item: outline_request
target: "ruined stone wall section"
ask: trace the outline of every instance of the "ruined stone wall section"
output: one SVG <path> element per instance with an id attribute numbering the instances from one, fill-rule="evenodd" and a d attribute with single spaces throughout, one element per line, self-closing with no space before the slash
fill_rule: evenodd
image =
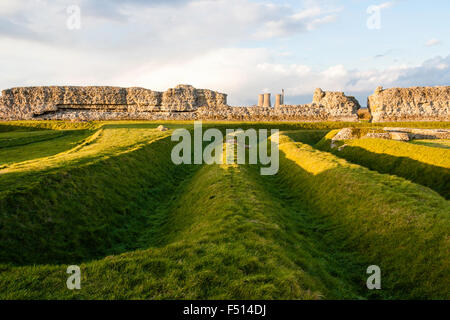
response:
<path id="1" fill-rule="evenodd" d="M 2 97 L 4 108 L 0 107 L 0 117 L 9 120 L 45 119 L 82 120 L 103 120 L 126 119 L 157 120 L 225 120 L 248 121 L 358 121 L 357 112 L 359 105 L 353 97 L 347 97 L 341 92 L 327 92 L 317 89 L 313 103 L 309 104 L 290 106 L 281 105 L 275 108 L 264 106 L 256 107 L 231 107 L 227 105 L 227 95 L 206 89 L 197 89 L 189 85 L 180 85 L 163 92 L 154 91 L 143 88 L 97 87 L 34 87 L 14 88 L 3 91 Z"/>
<path id="2" fill-rule="evenodd" d="M 372 122 L 401 121 L 450 121 L 450 86 L 438 86 L 436 87 L 420 87 L 383 89 L 382 87 L 378 87 L 372 95 L 368 97 L 367 104 L 372 117 Z"/>
<path id="3" fill-rule="evenodd" d="M 174 88 L 169 89 L 163 93 L 162 100 L 162 110 L 173 111 L 192 111 L 196 109 L 197 105 L 197 100 L 196 89 L 191 86 L 185 86 L 181 85 Z"/>
<path id="4" fill-rule="evenodd" d="M 360 106 L 356 99 L 341 92 L 332 92 L 315 89 L 312 103 L 301 105 L 278 105 L 274 108 L 265 106 L 243 107 L 231 107 L 227 105 L 227 95 L 207 89 L 197 89 L 189 85 L 180 85 L 164 92 L 160 92 L 138 87 L 127 88 L 98 86 L 88 87 L 61 86 L 12 88 L 3 91 L 0 97 L 0 119 L 11 120 L 45 119 L 92 120 L 133 119 L 162 120 L 194 120 L 198 119 L 211 120 L 274 121 L 358 121 L 357 112 Z M 373 122 L 394 121 L 450 121 L 450 86 L 431 87 L 393 88 L 389 89 L 377 88 L 374 94 L 368 97 L 368 105 Z"/>
<path id="5" fill-rule="evenodd" d="M 188 112 L 193 111 L 199 107 L 206 106 L 210 108 L 216 108 L 226 105 L 227 95 L 210 90 L 202 89 L 196 89 L 189 85 L 180 85 L 175 88 L 170 89 L 165 92 L 160 92 L 138 87 L 127 88 L 100 86 L 85 87 L 65 86 L 33 87 L 23 87 L 8 89 L 2 92 L 0 107 L 0 117 L 11 120 L 33 119 L 45 117 L 54 113 L 61 115 L 71 110 L 90 110 L 94 118 L 99 117 L 94 114 L 101 111 L 119 112 L 127 112 L 131 114 L 141 112 Z"/>
<path id="6" fill-rule="evenodd" d="M 123 120 L 127 119 L 140 120 L 206 120 L 229 121 L 347 121 L 352 122 L 357 121 L 357 116 L 353 115 L 345 116 L 332 114 L 324 107 L 305 105 L 305 109 L 301 106 L 294 106 L 280 109 L 261 107 L 237 107 L 225 106 L 213 109 L 208 107 L 200 107 L 192 112 L 168 112 L 163 111 L 157 112 L 144 112 L 129 110 L 125 111 L 76 109 L 68 110 L 60 110 L 57 112 L 37 117 L 36 119 L 81 120 Z"/>
<path id="7" fill-rule="evenodd" d="M 251 121 L 358 121 L 357 114 L 343 113 L 335 112 L 326 106 L 319 106 L 311 104 L 305 104 L 303 105 L 289 105 L 277 108 L 252 106 L 254 107 L 229 107 L 213 110 L 205 108 L 199 108 L 197 111 L 199 119 L 224 120 Z"/>
<path id="8" fill-rule="evenodd" d="M 324 91 L 318 88 L 314 92 L 312 105 L 325 106 L 330 110 L 331 114 L 335 115 L 342 114 L 351 115 L 357 112 L 358 109 L 360 109 L 360 105 L 356 99 L 352 96 L 347 96 L 342 92 L 336 92 Z"/>

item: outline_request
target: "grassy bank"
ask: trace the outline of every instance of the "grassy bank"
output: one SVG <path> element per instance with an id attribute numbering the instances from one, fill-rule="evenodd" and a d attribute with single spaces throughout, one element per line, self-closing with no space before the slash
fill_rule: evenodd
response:
<path id="1" fill-rule="evenodd" d="M 0 133 L 19 144 L 24 139 L 30 139 L 27 144 L 16 145 L 10 140 L 0 151 L 11 158 L 0 169 L 0 299 L 285 299 L 448 298 L 450 208 L 449 203 L 432 190 L 391 175 L 381 174 L 312 148 L 330 129 L 288 131 L 280 140 L 280 172 L 274 176 L 260 176 L 258 165 L 213 165 L 175 166 L 169 157 L 175 143 L 170 141 L 171 131 L 161 132 L 155 129 L 159 122 L 103 122 L 76 130 L 69 127 L 70 123 L 48 122 L 46 129 L 25 132 L 21 129 Z M 366 287 L 367 267 L 374 264 L 382 269 L 382 290 L 369 291 Z M 82 274 L 81 290 L 66 289 L 67 265 L 80 265 Z M 227 124 L 207 123 L 205 127 L 231 128 L 276 127 L 276 124 Z M 192 127 L 192 123 L 166 122 L 169 128 Z M 81 133 L 77 139 L 71 138 L 71 131 Z"/>
<path id="2" fill-rule="evenodd" d="M 29 132 L 17 131 L 0 133 L 0 169 L 5 167 L 5 165 L 21 162 L 34 159 L 49 157 L 71 149 L 93 134 L 93 131 L 87 130 L 69 130 L 65 131 L 55 130 L 44 130 L 40 131 L 33 131 Z"/>
<path id="3" fill-rule="evenodd" d="M 326 136 L 326 134 L 330 131 L 328 130 L 293 130 L 291 131 L 287 131 L 283 132 L 284 134 L 288 136 L 293 140 L 297 142 L 300 142 L 308 144 L 312 146 L 313 146 Z"/>
<path id="4" fill-rule="evenodd" d="M 277 128 L 284 131 L 291 130 L 325 130 L 338 129 L 347 127 L 370 128 L 395 127 L 426 128 L 450 128 L 450 121 L 444 122 L 392 122 L 380 123 L 358 122 L 309 122 L 287 121 L 260 122 L 222 121 L 202 121 L 205 126 L 235 128 L 240 127 L 245 129 L 250 127 L 255 129 L 264 128 Z M 59 121 L 54 120 L 50 121 L 0 121 L 0 132 L 15 130 L 23 131 L 26 130 L 54 130 L 85 129 L 94 130 L 106 124 L 115 125 L 131 125 L 136 126 L 141 125 L 146 127 L 153 126 L 155 127 L 162 124 L 172 128 L 177 127 L 186 127 L 192 125 L 194 121 L 99 121 L 81 122 Z"/>
<path id="5" fill-rule="evenodd" d="M 449 298 L 450 272 L 449 240 L 450 220 L 450 203 L 431 190 L 394 176 L 379 174 L 360 166 L 351 164 L 328 153 L 319 151 L 305 144 L 296 143 L 284 135 L 280 147 L 281 153 L 280 174 L 283 178 L 280 183 L 288 187 L 296 197 L 309 206 L 328 227 L 321 230 L 324 240 L 333 245 L 338 244 L 341 251 L 358 252 L 367 265 L 373 264 L 380 266 L 383 274 L 383 290 L 379 294 L 386 298 Z"/>
<path id="6" fill-rule="evenodd" d="M 171 163 L 169 150 L 173 144 L 166 135 L 154 130 L 147 130 L 147 134 L 140 132 L 128 132 L 121 130 L 111 130 L 107 132 L 99 132 L 95 139 L 68 152 L 64 152 L 52 157 L 42 158 L 3 168 L 0 183 L 0 227 L 0 261 L 6 263 L 21 264 L 44 263 L 60 263 L 72 261 L 83 261 L 113 253 L 123 252 L 137 247 L 136 241 L 144 228 L 151 228 L 153 216 L 145 213 L 151 213 L 170 200 L 170 193 L 174 191 L 178 182 L 188 173 L 182 166 L 176 167 Z M 122 135 L 127 133 L 128 144 L 111 146 L 109 138 L 119 142 Z"/>
<path id="7" fill-rule="evenodd" d="M 424 145 L 426 146 L 442 148 L 446 149 L 450 149 L 450 140 L 445 140 L 441 139 L 431 140 L 428 139 L 424 140 L 418 139 L 420 140 L 415 140 L 411 141 L 411 143 L 420 145 Z"/>
<path id="8" fill-rule="evenodd" d="M 72 291 L 65 288 L 67 265 L 48 265 L 13 267 L 4 265 L 0 266 L 0 298 L 82 298 L 123 299 L 136 298 L 161 299 L 283 299 L 357 298 L 351 285 L 337 277 L 341 272 L 331 259 L 306 236 L 300 218 L 285 208 L 263 189 L 259 176 L 251 168 L 244 166 L 206 165 L 178 188 L 166 210 L 166 221 L 161 224 L 155 234 L 160 240 L 157 244 L 147 240 L 145 236 L 140 239 L 142 243 L 146 242 L 150 248 L 107 257 L 99 260 L 83 263 L 71 258 L 71 263 L 80 263 L 82 274 L 82 290 Z M 119 214 L 110 208 L 109 215 Z"/>
<path id="9" fill-rule="evenodd" d="M 329 151 L 340 157 L 373 170 L 383 173 L 387 173 L 396 175 L 428 187 L 439 193 L 447 199 L 450 199 L 450 150 L 443 148 L 436 148 L 431 146 L 391 140 L 377 139 L 357 139 L 345 141 L 345 146 L 339 150 L 338 148 L 330 149 L 331 138 L 335 131 L 333 131 L 318 143 L 317 147 L 322 150 Z"/>

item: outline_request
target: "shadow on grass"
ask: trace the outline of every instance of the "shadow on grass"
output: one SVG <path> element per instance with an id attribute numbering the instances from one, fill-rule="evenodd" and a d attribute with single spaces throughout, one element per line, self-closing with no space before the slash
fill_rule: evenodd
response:
<path id="1" fill-rule="evenodd" d="M 45 134 L 33 136 L 33 135 L 16 138 L 6 139 L 0 139 L 0 169 L 6 165 L 55 155 L 73 148 L 81 143 L 85 139 L 89 137 L 94 132 L 87 130 L 73 130 L 61 131 L 55 130 Z M 38 131 L 42 133 L 46 131 Z"/>
<path id="2" fill-rule="evenodd" d="M 15 189 L 4 189 L 0 194 L 0 262 L 16 265 L 71 263 L 90 260 L 157 244 L 156 231 L 165 218 L 166 208 L 179 184 L 190 174 L 195 167 L 177 166 L 173 165 L 170 159 L 170 151 L 173 144 L 168 137 L 131 152 L 101 160 L 88 165 L 64 167 L 30 174 L 16 173 L 3 174 L 0 180 L 14 180 L 17 184 Z M 139 241 L 145 233 L 149 233 L 144 244 Z"/>
<path id="3" fill-rule="evenodd" d="M 12 123 L 5 122 L 1 123 L 0 121 L 0 132 L 22 131 L 39 131 L 46 130 L 45 128 L 33 127 L 30 126 L 16 125 Z"/>
<path id="4" fill-rule="evenodd" d="M 383 153 L 374 153 L 360 147 L 351 146 L 347 146 L 341 151 L 333 151 L 332 153 L 353 163 L 361 165 L 381 173 L 386 173 L 396 175 L 432 189 L 440 194 L 449 201 L 450 198 L 450 169 L 425 163 L 406 157 L 399 157 L 390 155 Z"/>
<path id="5" fill-rule="evenodd" d="M 306 161 L 317 154 L 333 165 L 323 170 L 316 170 L 321 161 L 304 165 L 296 159 L 295 151 L 289 151 L 289 155 L 280 149 L 280 170 L 277 184 L 291 197 L 309 212 L 311 224 L 316 235 L 347 271 L 347 275 L 353 273 L 353 281 L 359 282 L 360 288 L 365 288 L 365 280 L 369 276 L 361 266 L 378 265 L 382 271 L 382 290 L 365 291 L 368 298 L 399 299 L 441 299 L 449 298 L 448 286 L 450 270 L 448 263 L 448 245 L 450 210 L 449 203 L 430 190 L 393 176 L 379 174 L 362 167 L 344 163 L 329 154 L 309 151 L 301 157 Z"/>

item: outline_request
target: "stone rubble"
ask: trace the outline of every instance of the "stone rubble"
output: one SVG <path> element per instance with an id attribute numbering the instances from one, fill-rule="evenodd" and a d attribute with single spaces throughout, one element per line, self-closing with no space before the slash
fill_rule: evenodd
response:
<path id="1" fill-rule="evenodd" d="M 372 138 L 387 139 L 387 140 L 391 139 L 391 137 L 390 133 L 384 132 L 369 132 L 364 136 L 363 135 L 362 139 L 367 138 Z"/>
<path id="2" fill-rule="evenodd" d="M 384 127 L 383 130 L 393 133 L 393 132 L 407 134 L 410 139 L 450 139 L 450 129 L 432 129 L 410 128 L 400 128 Z"/>
<path id="3" fill-rule="evenodd" d="M 358 136 L 354 134 L 352 128 L 342 128 L 332 139 L 332 140 L 337 141 L 345 140 L 356 139 L 358 138 Z"/>
<path id="4" fill-rule="evenodd" d="M 162 125 L 159 125 L 157 128 L 158 131 L 167 131 L 170 130 L 166 127 Z"/>
<path id="5" fill-rule="evenodd" d="M 362 128 L 344 128 L 339 131 L 331 140 L 331 146 L 337 146 L 336 142 L 340 141 L 356 139 L 373 138 L 387 139 L 401 141 L 409 141 L 415 139 L 450 139 L 450 129 L 428 129 L 406 128 L 386 127 L 382 129 L 372 129 L 364 135 L 360 136 L 359 132 Z"/>
<path id="6" fill-rule="evenodd" d="M 409 133 L 394 131 L 389 133 L 390 135 L 390 139 L 398 141 L 409 141 L 410 139 L 410 138 L 408 134 Z"/>

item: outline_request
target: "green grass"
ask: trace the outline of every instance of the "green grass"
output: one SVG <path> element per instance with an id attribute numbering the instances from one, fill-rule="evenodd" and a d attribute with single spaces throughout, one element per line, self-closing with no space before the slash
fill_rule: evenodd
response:
<path id="1" fill-rule="evenodd" d="M 326 136 L 325 135 L 330 131 L 328 130 L 293 130 L 291 131 L 287 131 L 283 132 L 284 134 L 288 136 L 293 140 L 297 142 L 300 142 L 305 143 L 310 145 L 314 145 Z"/>
<path id="2" fill-rule="evenodd" d="M 433 147 L 448 149 L 450 149 L 450 140 L 438 139 L 432 139 L 434 140 L 426 139 L 420 139 L 418 140 L 412 140 L 411 143 L 415 144 L 428 146 Z"/>
<path id="3" fill-rule="evenodd" d="M 0 148 L 15 146 L 20 146 L 40 141 L 43 141 L 51 139 L 62 136 L 65 133 L 62 131 L 44 130 L 46 131 L 31 131 L 33 132 L 24 131 L 0 132 Z"/>
<path id="4" fill-rule="evenodd" d="M 331 151 L 331 141 L 334 136 L 341 130 L 338 129 L 335 129 L 331 130 L 321 139 L 313 146 L 323 151 Z M 341 144 L 341 141 L 337 141 L 340 145 L 345 144 L 342 142 Z"/>
<path id="5" fill-rule="evenodd" d="M 373 264 L 380 266 L 383 275 L 381 296 L 385 298 L 449 298 L 450 272 L 450 203 L 429 189 L 394 176 L 379 174 L 357 165 L 351 164 L 329 153 L 319 151 L 307 145 L 294 142 L 286 137 L 282 137 L 280 147 L 281 153 L 280 174 L 283 183 L 302 202 L 315 212 L 317 218 L 322 219 L 327 228 L 322 228 L 323 240 L 333 246 L 337 245 L 343 251 L 358 252 L 366 265 Z"/>
<path id="6" fill-rule="evenodd" d="M 158 140 L 162 133 L 151 131 L 153 143 L 127 152 L 122 151 L 121 155 L 107 156 L 93 160 L 87 149 L 81 166 L 79 159 L 70 159 L 79 165 L 67 164 L 72 154 L 66 154 L 66 159 L 60 159 L 68 165 L 36 172 L 36 164 L 32 163 L 22 168 L 20 172 L 5 173 L 2 182 L 11 181 L 0 190 L 1 231 L 0 238 L 0 261 L 18 264 L 45 263 L 61 263 L 75 260 L 80 261 L 112 253 L 123 252 L 131 248 L 136 248 L 136 242 L 142 229 L 153 223 L 144 213 L 158 209 L 186 173 L 181 167 L 172 166 L 167 151 L 172 143 L 166 138 Z M 86 146 L 101 152 L 101 143 Z M 42 163 L 51 160 L 47 159 L 38 160 Z M 76 154 L 83 154 L 82 149 Z"/>
<path id="7" fill-rule="evenodd" d="M 35 159 L 47 157 L 72 149 L 93 133 L 87 130 L 70 130 L 66 131 L 50 130 L 36 131 L 27 132 L 17 131 L 2 133 L 0 135 L 0 169 L 5 167 L 5 165 Z"/>
<path id="8" fill-rule="evenodd" d="M 90 130 L 98 128 L 102 124 L 98 122 L 81 122 L 59 121 L 0 121 L 0 132 L 17 131 L 25 131 L 48 130 L 55 130 L 82 129 L 86 129 Z"/>
<path id="9" fill-rule="evenodd" d="M 12 123 L 19 129 L 3 130 L 1 134 L 11 145 L 0 149 L 10 159 L 0 169 L 0 299 L 288 299 L 449 298 L 449 203 L 432 190 L 391 175 L 379 174 L 311 147 L 328 133 L 332 124 L 280 124 L 292 130 L 281 136 L 280 171 L 276 176 L 260 176 L 258 165 L 216 165 L 174 166 L 169 158 L 173 144 L 170 140 L 171 131 L 161 132 L 153 129 L 161 123 L 127 121 L 117 122 L 79 123 L 43 121 Z M 382 272 L 382 291 L 369 291 L 366 287 L 366 267 L 372 264 L 380 265 Z M 68 290 L 66 269 L 69 264 L 80 265 L 82 273 L 81 290 Z M 278 123 L 209 123 L 205 126 L 224 128 L 277 127 Z M 192 127 L 192 122 L 163 122 L 168 128 Z M 302 126 L 315 126 L 320 129 L 291 131 Z M 29 135 L 23 131 L 30 127 Z"/>
<path id="10" fill-rule="evenodd" d="M 371 138 L 348 140 L 339 143 L 347 145 L 340 150 L 337 148 L 330 149 L 330 138 L 335 135 L 335 131 L 331 132 L 316 145 L 320 150 L 330 151 L 339 157 L 344 158 L 354 163 L 362 165 L 370 169 L 383 173 L 393 174 L 423 185 L 435 190 L 447 199 L 450 199 L 450 150 L 443 148 L 436 148 L 428 145 L 424 145 L 416 143 Z"/>
<path id="11" fill-rule="evenodd" d="M 316 244 L 305 236 L 299 218 L 278 203 L 264 189 L 255 170 L 246 166 L 213 165 L 204 167 L 188 179 L 173 194 L 166 210 L 161 210 L 157 230 L 142 233 L 140 243 L 151 248 L 131 252 L 81 264 L 83 275 L 83 289 L 79 291 L 68 291 L 64 286 L 66 265 L 48 265 L 15 267 L 3 265 L 0 277 L 0 298 L 90 298 L 123 299 L 135 298 L 164 299 L 250 299 L 258 298 L 282 299 L 357 298 L 351 285 L 335 276 L 340 272 L 335 263 L 323 252 L 315 248 Z M 99 215 L 100 211 L 92 212 L 83 208 L 80 212 L 88 219 Z M 139 213 L 151 219 L 155 212 L 144 207 Z M 59 229 L 59 233 L 75 237 L 69 230 Z M 89 221 L 77 221 L 79 225 L 86 227 Z M 120 235 L 122 239 L 130 237 L 130 232 Z M 81 263 L 74 256 L 69 263 Z M 147 167 L 152 171 L 160 172 L 159 168 Z M 78 247 L 74 242 L 67 249 Z M 119 212 L 108 212 L 118 216 Z M 155 235 L 160 241 L 154 242 Z M 130 179 L 137 180 L 135 174 Z M 125 188 L 125 183 L 117 187 Z M 145 199 L 152 202 L 156 199 Z"/>
<path id="12" fill-rule="evenodd" d="M 400 127 L 423 128 L 450 128 L 450 121 L 434 122 L 398 122 L 370 123 L 366 121 L 356 122 L 305 122 L 291 121 L 267 122 L 208 121 L 202 121 L 205 126 L 235 128 L 241 127 L 244 128 L 277 128 L 284 131 L 305 129 L 310 130 L 328 130 L 349 127 L 369 128 L 386 127 Z M 14 130 L 40 130 L 87 129 L 94 130 L 106 124 L 142 126 L 147 127 L 151 126 L 156 127 L 161 124 L 171 127 L 184 127 L 192 125 L 194 121 L 101 121 L 79 122 L 59 121 L 53 120 L 51 121 L 18 121 L 0 122 L 0 132 Z"/>

